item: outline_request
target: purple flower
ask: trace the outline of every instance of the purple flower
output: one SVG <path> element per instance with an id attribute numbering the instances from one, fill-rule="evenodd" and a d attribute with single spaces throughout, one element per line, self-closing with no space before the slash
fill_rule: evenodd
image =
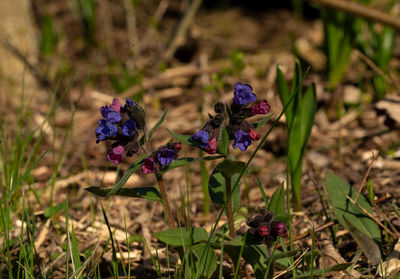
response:
<path id="1" fill-rule="evenodd" d="M 116 123 L 120 121 L 121 121 L 122 117 L 121 115 L 106 105 L 100 108 L 101 113 L 105 120 L 106 120 L 112 123 Z"/>
<path id="2" fill-rule="evenodd" d="M 202 129 L 196 133 L 191 136 L 190 141 L 194 142 L 198 142 L 202 148 L 204 148 L 208 145 L 209 133 L 206 131 Z"/>
<path id="3" fill-rule="evenodd" d="M 233 148 L 235 149 L 239 147 L 240 150 L 243 151 L 247 150 L 247 148 L 251 143 L 251 139 L 249 134 L 240 129 L 235 132 L 235 136 L 233 144 Z"/>
<path id="4" fill-rule="evenodd" d="M 112 162 L 118 165 L 123 161 L 125 155 L 125 151 L 123 146 L 116 146 L 111 150 L 107 156 L 107 159 Z"/>
<path id="5" fill-rule="evenodd" d="M 268 114 L 270 110 L 270 106 L 267 102 L 266 100 L 261 100 L 260 102 L 252 106 L 252 112 L 254 115 L 259 114 Z"/>
<path id="6" fill-rule="evenodd" d="M 136 124 L 133 119 L 128 119 L 124 124 L 122 128 L 122 134 L 125 136 L 131 136 L 135 134 L 136 132 Z"/>
<path id="7" fill-rule="evenodd" d="M 128 98 L 126 98 L 126 103 L 124 107 L 124 110 L 126 110 L 132 107 L 136 106 L 136 103 Z"/>
<path id="8" fill-rule="evenodd" d="M 106 139 L 115 137 L 117 135 L 118 129 L 118 128 L 109 121 L 105 120 L 106 119 L 101 119 L 99 122 L 99 126 L 97 127 L 95 131 L 97 139 L 97 143 Z"/>
<path id="9" fill-rule="evenodd" d="M 111 103 L 110 108 L 114 111 L 118 113 L 122 112 L 121 111 L 122 106 L 121 103 L 120 103 L 118 98 L 114 98 L 112 104 Z"/>
<path id="10" fill-rule="evenodd" d="M 173 150 L 167 148 L 163 148 L 158 151 L 157 156 L 158 161 L 161 166 L 165 166 L 170 164 L 175 158 L 176 154 Z"/>
<path id="11" fill-rule="evenodd" d="M 154 158 L 150 157 L 143 159 L 141 167 L 143 174 L 153 173 L 156 172 L 157 167 Z"/>
<path id="12" fill-rule="evenodd" d="M 239 105 L 245 105 L 253 102 L 256 101 L 257 97 L 256 96 L 252 91 L 252 87 L 251 86 L 247 84 L 243 84 L 239 82 L 235 84 L 234 89 L 234 100 L 233 98 L 234 103 L 238 104 Z"/>

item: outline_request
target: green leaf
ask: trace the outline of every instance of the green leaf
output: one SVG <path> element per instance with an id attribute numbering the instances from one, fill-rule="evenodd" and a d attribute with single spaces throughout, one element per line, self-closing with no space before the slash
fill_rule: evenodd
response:
<path id="1" fill-rule="evenodd" d="M 186 144 L 187 145 L 200 148 L 200 145 L 198 143 L 194 142 L 191 142 L 189 139 L 192 137 L 189 135 L 184 135 L 178 134 L 174 132 L 171 130 L 167 129 L 168 132 L 176 139 L 181 142 Z"/>
<path id="2" fill-rule="evenodd" d="M 168 111 L 168 109 L 166 110 L 165 111 L 162 116 L 159 120 L 153 127 L 150 131 L 148 135 L 148 142 L 150 142 L 153 134 L 156 130 L 164 121 Z"/>
<path id="3" fill-rule="evenodd" d="M 271 198 L 270 202 L 267 209 L 269 212 L 273 212 L 275 216 L 278 216 L 285 215 L 285 195 L 283 186 L 283 182 L 275 191 Z"/>
<path id="4" fill-rule="evenodd" d="M 262 185 L 261 182 L 257 176 L 256 181 L 257 179 L 257 185 L 259 189 L 261 194 L 266 207 L 268 207 L 269 202 Z"/>
<path id="5" fill-rule="evenodd" d="M 267 266 L 266 263 L 269 257 L 269 253 L 265 245 L 244 245 L 242 256 L 244 260 L 252 266 L 255 274 L 255 278 L 263 278 L 267 270 Z M 233 246 L 228 244 L 224 244 L 224 252 L 226 252 L 232 260 L 233 262 L 237 262 L 240 251 L 242 244 L 239 246 Z M 243 240 L 238 242 L 242 242 Z"/>
<path id="6" fill-rule="evenodd" d="M 180 158 L 176 160 L 175 160 L 168 165 L 163 168 L 159 171 L 159 174 L 163 174 L 172 169 L 180 167 L 191 164 L 195 162 L 203 160 L 205 161 L 209 161 L 219 159 L 224 157 L 222 155 L 218 155 L 216 156 L 208 156 L 201 158 L 192 158 L 190 157 Z"/>
<path id="7" fill-rule="evenodd" d="M 317 110 L 317 104 L 315 84 L 313 83 L 305 92 L 301 102 L 301 109 L 299 114 L 301 131 L 301 141 L 304 147 L 306 145 L 313 126 L 315 117 Z"/>
<path id="8" fill-rule="evenodd" d="M 259 129 L 272 118 L 273 114 L 271 114 L 273 113 L 269 114 L 261 120 L 259 122 L 252 124 L 254 125 L 256 130 Z"/>
<path id="9" fill-rule="evenodd" d="M 221 131 L 220 139 L 219 139 L 217 151 L 220 155 L 221 154 L 227 155 L 229 150 L 229 136 L 226 127 L 223 127 L 223 128 Z"/>
<path id="10" fill-rule="evenodd" d="M 375 206 L 375 202 L 374 200 L 375 196 L 373 188 L 373 184 L 371 180 L 369 179 L 367 182 L 367 188 L 369 203 L 370 201 L 371 205 Z"/>
<path id="11" fill-rule="evenodd" d="M 187 157 L 183 158 L 180 158 L 173 161 L 168 165 L 164 167 L 161 169 L 160 170 L 159 174 L 163 174 L 172 169 L 188 165 L 201 160 L 200 158 L 196 158 Z"/>
<path id="12" fill-rule="evenodd" d="M 74 227 L 72 223 L 71 238 L 72 256 L 73 263 L 74 267 L 74 270 L 78 270 L 81 266 L 80 256 L 79 254 L 78 243 L 76 237 Z M 79 278 L 83 278 L 81 275 Z"/>
<path id="13" fill-rule="evenodd" d="M 59 212 L 64 210 L 65 204 L 64 202 L 59 204 L 58 205 L 47 208 L 44 212 L 45 219 L 46 218 L 48 218 Z"/>
<path id="14" fill-rule="evenodd" d="M 375 241 L 379 246 L 381 242 L 381 234 L 378 225 L 369 217 L 365 214 L 345 197 L 348 196 L 354 200 L 357 195 L 357 191 L 341 178 L 329 172 L 326 179 L 326 186 L 328 193 L 329 200 L 331 201 L 335 215 L 340 224 L 347 229 L 350 230 L 348 223 L 350 223 L 363 233 Z M 357 202 L 361 206 L 368 212 L 372 214 L 372 209 L 366 198 L 362 195 L 360 195 Z M 347 222 L 343 219 L 346 218 L 348 222 Z"/>
<path id="15" fill-rule="evenodd" d="M 123 185 L 125 185 L 128 180 L 132 174 L 138 170 L 141 167 L 142 161 L 146 156 L 147 158 L 147 154 L 146 154 L 137 158 L 130 166 L 126 171 L 123 176 L 119 181 L 112 189 L 108 194 L 108 196 L 114 195 Z"/>
<path id="16" fill-rule="evenodd" d="M 368 259 L 369 262 L 373 265 L 377 265 L 380 263 L 381 259 L 381 255 L 380 250 L 377 244 L 369 237 L 363 233 L 358 229 L 348 220 L 347 221 L 346 214 L 343 218 L 348 227 L 351 234 L 361 249 Z"/>
<path id="17" fill-rule="evenodd" d="M 277 67 L 277 80 L 276 80 L 278 88 L 278 92 L 282 103 L 284 108 L 289 102 L 290 100 L 290 95 L 288 87 L 284 76 L 282 72 L 281 67 L 279 64 Z M 286 119 L 286 123 L 287 127 L 290 127 L 294 116 L 293 109 L 293 104 L 290 104 L 287 109 L 285 113 Z"/>
<path id="18" fill-rule="evenodd" d="M 341 263 L 328 268 L 322 269 L 314 269 L 311 274 L 311 272 L 306 272 L 295 276 L 295 278 L 310 278 L 311 275 L 314 276 L 320 276 L 326 273 L 336 271 L 343 271 L 345 270 L 352 265 L 354 264 L 352 263 Z"/>
<path id="19" fill-rule="evenodd" d="M 220 204 L 224 204 L 226 201 L 226 183 L 227 179 L 231 179 L 231 188 L 236 182 L 244 166 L 243 162 L 229 160 L 225 160 L 217 165 L 211 175 L 209 179 L 209 192 L 211 200 L 215 203 Z M 232 194 L 232 199 L 233 209 L 236 210 L 240 207 L 240 187 L 236 187 L 236 188 Z"/>
<path id="20" fill-rule="evenodd" d="M 215 270 L 217 266 L 217 259 L 215 254 L 212 248 L 203 244 L 199 244 L 192 247 L 193 251 L 197 258 L 196 265 L 196 269 L 197 271 L 201 271 L 201 275 L 200 273 L 196 273 L 196 277 L 194 278 L 210 278 L 212 274 Z"/>
<path id="21" fill-rule="evenodd" d="M 118 263 L 117 259 L 115 246 L 114 243 L 114 239 L 108 219 L 105 211 L 103 206 L 101 204 L 103 215 L 105 221 L 107 226 L 111 241 L 112 253 L 112 266 L 113 264 L 114 277 L 115 275 L 117 279 L 118 277 Z"/>
<path id="22" fill-rule="evenodd" d="M 121 196 L 138 198 L 142 198 L 146 199 L 150 201 L 161 201 L 161 196 L 159 192 L 156 188 L 152 187 L 138 187 L 136 188 L 122 188 L 116 191 L 113 195 L 117 195 Z M 104 188 L 96 186 L 92 186 L 85 189 L 85 190 L 102 197 L 107 197 L 111 195 L 109 194 L 112 190 L 112 188 Z"/>
<path id="23" fill-rule="evenodd" d="M 160 232 L 154 233 L 154 236 L 163 243 L 177 247 L 180 246 L 185 246 L 201 242 L 206 242 L 208 239 L 208 234 L 204 228 L 173 228 Z"/>
<path id="24" fill-rule="evenodd" d="M 216 169 L 222 173 L 225 177 L 230 177 L 235 174 L 238 173 L 242 172 L 243 169 L 245 165 L 245 163 L 240 161 L 235 161 L 230 159 L 226 159 L 216 166 Z"/>

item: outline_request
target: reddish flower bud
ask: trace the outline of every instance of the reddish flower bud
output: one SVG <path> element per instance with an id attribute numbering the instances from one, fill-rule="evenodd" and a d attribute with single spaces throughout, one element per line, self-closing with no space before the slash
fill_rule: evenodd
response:
<path id="1" fill-rule="evenodd" d="M 251 129 L 249 134 L 251 139 L 256 141 L 259 140 L 260 136 L 260 135 L 256 130 L 252 129 Z"/>
<path id="2" fill-rule="evenodd" d="M 270 109 L 270 105 L 268 104 L 266 100 L 261 100 L 260 102 L 252 106 L 252 112 L 255 116 L 255 114 L 265 114 L 269 113 Z"/>
<path id="3" fill-rule="evenodd" d="M 182 146 L 181 142 L 177 142 L 175 143 L 174 144 L 174 148 L 176 153 L 177 153 L 181 150 L 181 146 Z"/>
<path id="4" fill-rule="evenodd" d="M 118 113 L 120 113 L 122 106 L 122 104 L 120 103 L 118 98 L 114 98 L 112 104 L 111 103 L 110 108 L 114 111 Z"/>
<path id="5" fill-rule="evenodd" d="M 141 168 L 144 175 L 145 174 L 152 173 L 156 172 L 156 168 L 157 169 L 155 160 L 151 157 L 149 157 L 144 159 L 143 159 Z"/>
<path id="6" fill-rule="evenodd" d="M 265 237 L 268 236 L 269 232 L 269 230 L 267 226 L 266 225 L 262 225 L 258 227 L 258 232 L 261 237 Z"/>
<path id="7" fill-rule="evenodd" d="M 288 232 L 287 228 L 285 224 L 280 222 L 277 222 L 275 223 L 273 228 L 276 236 L 285 237 L 287 236 Z"/>
<path id="8" fill-rule="evenodd" d="M 118 165 L 123 161 L 125 153 L 125 150 L 123 146 L 116 146 L 111 150 L 107 156 L 108 160 Z"/>
<path id="9" fill-rule="evenodd" d="M 216 138 L 214 138 L 210 140 L 209 139 L 208 144 L 205 149 L 207 153 L 211 154 L 215 154 L 217 150 L 217 142 Z"/>

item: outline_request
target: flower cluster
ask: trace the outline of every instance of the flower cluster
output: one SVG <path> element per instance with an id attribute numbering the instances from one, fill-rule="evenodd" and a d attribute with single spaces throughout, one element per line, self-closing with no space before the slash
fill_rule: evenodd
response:
<path id="1" fill-rule="evenodd" d="M 160 147 L 155 151 L 150 154 L 150 156 L 142 160 L 141 171 L 142 169 L 143 174 L 154 173 L 158 171 L 159 169 L 168 165 L 174 160 L 178 157 L 178 154 L 181 148 L 181 142 L 172 142 Z"/>
<path id="2" fill-rule="evenodd" d="M 219 102 L 214 105 L 214 110 L 216 114 L 215 116 L 209 115 L 210 118 L 201 129 L 191 136 L 190 141 L 198 143 L 207 153 L 211 154 L 215 154 L 217 150 L 218 142 L 220 136 L 221 126 L 225 120 L 224 111 L 225 111 L 224 104 Z"/>
<path id="3" fill-rule="evenodd" d="M 260 136 L 253 125 L 246 120 L 246 119 L 258 114 L 266 114 L 270 112 L 270 107 L 266 100 L 262 100 L 254 104 L 257 98 L 251 86 L 247 84 L 236 83 L 234 87 L 234 94 L 233 103 L 231 104 L 229 113 L 230 119 L 228 127 L 228 131 L 230 134 L 230 138 L 234 138 L 233 147 L 234 149 L 238 148 L 242 151 L 245 151 L 251 144 L 252 140 L 255 141 L 259 140 Z"/>
<path id="4" fill-rule="evenodd" d="M 99 124 L 95 131 L 97 139 L 96 143 L 107 140 L 112 140 L 116 141 L 112 145 L 112 149 L 107 156 L 108 160 L 118 165 L 122 162 L 125 156 L 131 156 L 139 150 L 140 146 L 138 140 L 138 129 L 145 130 L 145 117 L 144 110 L 137 104 L 133 101 L 127 98 L 124 107 L 117 98 L 114 98 L 112 104 L 109 106 L 104 106 L 99 109 L 103 118 L 99 120 Z"/>
<path id="5" fill-rule="evenodd" d="M 275 241 L 280 237 L 286 237 L 288 233 L 288 229 L 284 223 L 276 221 L 272 212 L 267 212 L 266 208 L 262 208 L 253 218 L 247 218 L 246 224 L 251 227 L 248 231 L 249 233 L 257 243 L 269 244 Z"/>
<path id="6" fill-rule="evenodd" d="M 229 119 L 229 123 L 227 127 L 230 139 L 233 139 L 233 149 L 239 148 L 242 151 L 246 151 L 253 141 L 259 140 L 260 134 L 256 131 L 254 126 L 246 120 L 246 119 L 258 114 L 267 114 L 271 110 L 267 100 L 262 100 L 256 103 L 257 97 L 250 85 L 240 83 L 236 83 L 234 87 L 234 96 L 233 101 L 230 107 L 227 107 Z M 214 107 L 216 114 L 215 116 L 210 115 L 210 118 L 201 129 L 191 136 L 190 141 L 193 142 L 198 143 L 200 147 L 210 154 L 216 154 L 221 128 L 225 120 L 225 108 L 223 103 L 219 102 Z"/>

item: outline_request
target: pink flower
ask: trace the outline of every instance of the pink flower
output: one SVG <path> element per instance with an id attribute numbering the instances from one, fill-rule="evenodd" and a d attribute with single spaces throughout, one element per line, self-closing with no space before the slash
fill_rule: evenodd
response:
<path id="1" fill-rule="evenodd" d="M 216 138 L 214 138 L 210 140 L 209 139 L 208 144 L 205 149 L 207 153 L 211 154 L 215 154 L 217 149 L 217 142 Z"/>
<path id="2" fill-rule="evenodd" d="M 118 165 L 123 161 L 125 155 L 125 151 L 123 146 L 116 146 L 108 153 L 107 158 L 110 161 Z"/>
<path id="3" fill-rule="evenodd" d="M 121 103 L 120 103 L 118 98 L 114 98 L 112 103 L 109 107 L 114 111 L 118 113 L 120 113 L 120 111 L 122 107 Z"/>
<path id="4" fill-rule="evenodd" d="M 260 102 L 252 106 L 252 112 L 254 115 L 259 114 L 265 114 L 269 113 L 270 109 L 270 105 L 268 104 L 266 100 L 261 100 Z"/>
<path id="5" fill-rule="evenodd" d="M 156 172 L 156 163 L 154 159 L 152 157 L 148 157 L 148 158 L 143 159 L 141 168 L 144 175 L 145 174 L 152 173 Z"/>
<path id="6" fill-rule="evenodd" d="M 269 230 L 267 226 L 266 225 L 262 225 L 258 227 L 258 232 L 261 237 L 265 237 L 268 236 L 269 232 Z"/>
<path id="7" fill-rule="evenodd" d="M 251 129 L 249 134 L 251 139 L 251 140 L 255 140 L 255 141 L 259 140 L 260 136 L 260 135 L 256 130 L 252 129 Z"/>

